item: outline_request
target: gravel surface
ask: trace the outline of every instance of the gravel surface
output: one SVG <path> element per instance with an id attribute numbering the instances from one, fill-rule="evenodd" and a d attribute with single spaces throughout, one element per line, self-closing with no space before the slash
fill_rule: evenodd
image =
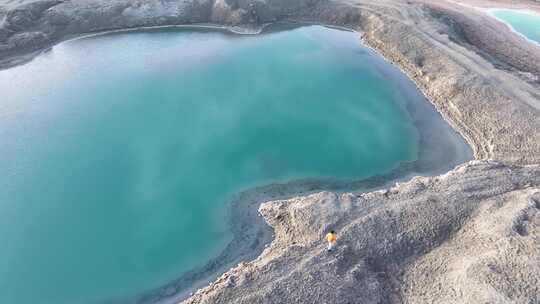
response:
<path id="1" fill-rule="evenodd" d="M 385 190 L 367 193 L 340 193 L 324 192 L 261 204 L 259 210 L 273 230 L 274 239 L 258 258 L 240 264 L 187 299 L 184 303 L 540 303 L 540 165 L 540 84 L 540 47 L 525 40 L 500 22 L 484 13 L 488 7 L 510 7 L 540 11 L 539 1 L 359 0 L 153 0 L 139 1 L 117 0 L 0 0 L 0 68 L 7 68 L 30 60 L 44 50 L 65 39 L 98 31 L 148 26 L 208 23 L 252 29 L 266 23 L 280 20 L 319 23 L 355 29 L 365 43 L 401 69 L 412 79 L 440 113 L 467 141 L 473 150 L 476 160 L 464 164 L 441 176 L 416 177 Z M 323 235 L 331 227 L 338 232 L 338 250 L 329 254 L 324 250 Z"/>

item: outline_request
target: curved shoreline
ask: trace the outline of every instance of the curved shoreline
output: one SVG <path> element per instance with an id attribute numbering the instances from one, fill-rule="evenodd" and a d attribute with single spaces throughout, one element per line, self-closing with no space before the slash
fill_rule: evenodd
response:
<path id="1" fill-rule="evenodd" d="M 173 303 L 184 300 L 199 288 L 203 287 L 237 264 L 255 259 L 273 240 L 272 229 L 258 212 L 259 206 L 265 202 L 307 195 L 323 191 L 372 191 L 398 182 L 402 182 L 417 176 L 435 175 L 443 173 L 462 163 L 472 159 L 472 151 L 459 133 L 452 129 L 420 91 L 414 82 L 410 81 L 406 74 L 371 48 L 362 43 L 361 48 L 371 51 L 374 60 L 373 64 L 384 73 L 389 74 L 393 82 L 400 87 L 399 91 L 406 95 L 401 105 L 408 114 L 419 134 L 419 156 L 415 162 L 403 163 L 388 172 L 354 181 L 343 181 L 308 179 L 264 185 L 248 189 L 234 195 L 230 202 L 228 219 L 234 238 L 220 254 L 201 267 L 193 269 L 175 280 L 161 287 L 144 293 L 138 298 L 137 303 Z M 264 34 L 266 29 L 270 32 L 281 31 L 283 27 L 296 27 L 317 25 L 313 23 L 292 24 L 286 23 L 268 24 L 260 34 Z M 445 150 L 456 148 L 450 159 L 442 159 Z M 433 147 L 445 147 L 432 154 Z M 437 136 L 430 135 L 428 131 L 435 132 Z M 342 31 L 343 27 L 333 27 Z M 436 155 L 435 160 L 428 157 Z M 345 29 L 355 33 L 354 29 Z M 153 30 L 161 28 L 144 28 Z"/>
<path id="2" fill-rule="evenodd" d="M 254 276 L 261 270 L 257 268 L 269 265 L 271 256 L 282 261 L 281 255 L 277 251 L 289 249 L 295 246 L 285 235 L 280 235 L 273 240 L 271 248 L 267 250 L 256 260 L 252 262 L 239 264 L 239 265 L 222 276 L 208 287 L 198 292 L 193 298 L 189 299 L 186 303 L 197 303 L 201 302 L 208 303 L 227 301 L 226 298 L 219 297 L 218 295 L 229 296 L 236 294 L 240 297 L 244 291 L 233 291 L 237 285 L 236 280 L 244 281 L 244 277 L 251 279 L 245 279 L 248 282 L 256 280 L 250 276 Z M 450 116 L 448 112 L 442 111 L 437 107 L 438 112 L 443 115 L 444 119 L 464 136 L 475 151 L 476 158 L 484 158 L 488 152 L 481 152 L 482 146 L 472 138 L 468 132 L 464 132 L 467 128 L 467 124 Z M 282 223 L 276 221 L 272 218 L 273 214 L 263 210 L 270 210 L 279 209 L 285 206 L 290 206 L 291 209 L 299 205 L 302 198 L 293 199 L 264 204 L 261 209 L 265 215 L 266 220 L 276 229 L 294 229 L 297 225 L 282 227 Z M 392 60 L 388 53 L 381 52 L 379 48 L 372 48 L 383 57 L 399 67 L 409 78 L 415 82 L 416 86 L 422 90 L 426 96 L 430 96 L 430 100 L 433 104 L 437 105 L 434 99 L 426 90 L 426 86 L 419 81 L 416 75 L 411 75 L 411 70 L 404 68 L 403 63 L 398 60 Z M 471 168 L 485 165 L 481 163 L 470 162 L 472 163 L 460 167 L 455 171 L 466 172 Z M 416 182 L 410 182 L 404 185 L 399 185 L 390 190 L 382 191 L 383 195 L 394 192 L 400 192 L 401 188 L 406 187 L 411 187 L 407 184 L 413 184 Z M 524 187 L 530 187 L 538 184 L 538 181 L 534 181 Z M 429 184 L 432 180 L 437 181 L 441 177 L 437 177 L 422 183 Z M 250 283 L 246 283 L 245 291 L 248 291 Z M 491 170 L 501 165 L 496 165 L 487 169 Z M 451 171 L 441 178 L 443 178 L 455 172 Z M 248 294 L 257 294 L 255 290 Z M 364 194 L 367 197 L 374 193 Z M 245 302 L 246 297 L 244 300 L 238 300 L 238 302 Z M 284 212 L 284 216 L 287 217 L 288 213 Z M 316 201 L 316 194 L 312 200 Z M 316 246 L 309 243 L 309 247 Z M 307 268 L 303 271 L 309 271 Z"/>
<path id="3" fill-rule="evenodd" d="M 531 144 L 538 136 L 538 119 L 531 120 L 527 109 L 522 107 L 520 103 L 527 102 L 526 98 L 521 98 L 522 95 L 517 95 L 517 100 L 513 101 L 519 105 L 518 109 L 510 107 L 509 112 L 515 111 L 518 118 L 504 120 L 500 117 L 496 116 L 492 118 L 481 118 L 487 120 L 491 119 L 501 124 L 501 128 L 507 128 L 506 124 L 510 124 L 511 134 L 493 135 L 487 133 L 495 124 L 482 125 L 471 120 L 470 115 L 478 115 L 477 108 L 467 108 L 466 104 L 459 100 L 467 98 L 459 96 L 460 92 L 454 93 L 452 87 L 448 90 L 439 83 L 439 78 L 450 78 L 462 71 L 456 69 L 454 74 L 447 75 L 441 74 L 441 71 L 432 71 L 423 64 L 421 65 L 416 64 L 415 60 L 422 56 L 405 54 L 403 49 L 388 39 L 393 39 L 391 36 L 393 30 L 399 31 L 401 26 L 405 26 L 387 17 L 392 15 L 392 18 L 401 18 L 386 8 L 378 8 L 374 5 L 373 11 L 380 9 L 381 15 L 373 14 L 374 18 L 366 24 L 362 25 L 366 30 L 359 31 L 366 34 L 364 38 L 367 44 L 379 53 L 384 58 L 391 62 L 400 69 L 412 80 L 435 107 L 439 113 L 441 113 L 444 119 L 464 137 L 474 150 L 476 159 L 483 159 L 490 158 L 499 159 L 507 163 L 514 164 L 538 164 L 538 145 Z M 443 180 L 449 176 L 457 179 L 458 183 L 461 175 L 465 176 L 472 171 L 478 170 L 482 176 L 490 177 L 491 172 L 495 173 L 494 177 L 503 177 L 502 169 L 521 174 L 528 170 L 536 171 L 535 166 L 530 169 L 524 169 L 520 167 L 506 166 L 480 162 L 471 162 L 471 163 L 460 167 L 441 177 Z M 335 7 L 328 9 L 334 11 L 335 15 L 328 16 L 324 15 L 326 8 L 321 11 L 323 11 L 319 17 L 321 21 L 327 20 L 329 18 L 334 18 L 335 23 L 349 23 L 350 16 L 341 13 L 340 8 Z M 461 57 L 468 57 L 462 62 L 469 62 L 466 60 L 472 60 L 475 65 L 486 67 L 483 61 L 466 52 L 475 52 L 468 49 L 461 54 L 458 46 L 456 49 L 458 53 L 455 58 L 449 58 L 456 61 L 461 60 Z M 539 185 L 536 179 L 524 174 L 524 181 L 515 188 L 504 190 L 508 192 L 525 188 L 536 187 Z M 206 293 L 211 294 L 226 289 L 220 289 L 223 280 L 219 279 L 214 287 L 208 288 L 198 293 L 198 297 L 206 297 Z M 494 110 L 489 108 L 489 106 L 479 101 L 483 96 L 476 98 L 472 98 L 469 102 L 479 109 L 492 114 Z M 483 52 L 490 54 L 491 50 L 484 51 L 482 44 L 476 44 L 476 41 L 470 41 L 471 37 L 476 39 L 474 32 L 466 38 L 464 43 L 470 43 L 470 48 L 477 48 Z M 441 41 L 445 41 L 444 39 L 438 40 L 438 36 L 434 38 L 430 37 L 432 45 L 436 45 L 437 51 L 442 50 L 446 51 L 445 46 Z M 443 4 L 442 11 L 447 12 L 453 18 L 460 15 L 454 11 L 450 4 L 447 8 Z M 249 271 L 249 266 L 242 265 L 230 271 L 233 275 L 238 271 L 242 272 Z M 498 103 L 508 108 L 507 104 L 501 102 L 505 99 L 497 95 L 494 97 L 486 94 Z M 391 32 L 386 36 L 379 36 L 377 25 Z M 521 90 L 528 91 L 529 95 L 534 93 L 526 85 L 522 86 L 515 89 L 515 92 Z M 532 126 L 528 127 L 518 123 L 520 120 L 531 121 Z M 438 178 L 422 180 L 422 183 L 437 183 Z M 281 235 L 271 243 L 278 245 L 283 242 Z M 402 187 L 410 187 L 415 184 L 417 179 L 414 179 Z M 509 136 L 513 136 L 517 133 L 519 137 L 515 140 L 509 140 Z M 532 139 L 526 139 L 521 136 L 525 134 L 532 135 Z M 469 21 L 457 20 L 458 24 L 468 24 Z M 389 3 L 389 8 L 395 2 L 391 1 L 384 1 L 384 4 Z M 343 4 L 345 8 L 344 10 L 353 8 L 348 4 Z M 451 100 L 450 106 L 444 104 L 446 99 Z M 489 83 L 489 87 L 495 87 L 497 82 Z M 441 27 L 446 31 L 451 32 L 451 27 L 447 28 Z M 359 12 L 358 17 L 369 13 Z M 353 23 L 352 28 L 358 29 L 358 25 Z M 502 92 L 501 96 L 507 93 L 512 93 L 507 90 Z M 472 81 L 471 86 L 478 86 L 478 84 Z M 471 73 L 478 73 L 478 70 L 473 69 Z M 519 84 L 512 77 L 512 83 Z M 271 225 L 279 228 L 274 221 Z M 509 74 L 517 73 L 513 70 L 510 70 Z M 518 50 L 514 53 L 518 54 L 523 50 Z M 227 273 L 226 277 L 230 278 L 232 276 Z M 503 79 L 507 76 L 500 74 Z M 527 147 L 524 151 L 520 147 Z M 512 61 L 508 65 L 513 66 Z M 297 19 L 302 20 L 305 16 Z M 424 51 L 423 47 L 418 49 Z M 448 67 L 443 64 L 443 68 Z M 518 148 L 514 147 L 518 143 Z M 293 199 L 292 204 L 296 204 Z M 372 195 L 366 194 L 365 197 Z M 466 16 L 467 12 L 462 14 Z M 322 22 L 331 24 L 331 22 Z M 436 43 L 442 43 L 438 46 Z M 534 94 L 531 98 L 534 100 Z M 475 183 L 474 180 L 469 183 Z M 265 204 L 269 210 L 268 204 Z M 449 50 L 446 55 L 450 54 Z M 410 10 L 414 13 L 414 9 Z M 504 32 L 500 35 L 504 36 Z M 396 188 L 401 189 L 402 186 Z M 415 194 L 419 196 L 422 194 Z M 273 248 L 277 250 L 280 248 Z"/>
<path id="4" fill-rule="evenodd" d="M 487 9 L 486 12 L 488 14 L 492 17 L 504 24 L 506 26 L 513 32 L 517 35 L 521 37 L 529 42 L 539 46 L 540 48 L 540 42 L 531 39 L 526 36 L 518 31 L 509 23 L 497 17 L 492 13 L 493 11 L 502 10 L 511 10 L 513 9 L 497 8 L 490 8 L 492 9 Z M 540 14 L 534 11 L 522 10 L 512 10 L 514 11 L 521 12 L 532 15 L 536 16 L 540 19 Z"/>
<path id="5" fill-rule="evenodd" d="M 404 181 L 418 175 L 433 175 L 446 172 L 455 166 L 473 158 L 470 148 L 456 131 L 452 129 L 420 91 L 416 84 L 412 82 L 400 68 L 380 55 L 375 49 L 371 48 L 359 40 L 359 48 L 369 53 L 373 60 L 372 64 L 382 73 L 387 76 L 403 95 L 400 106 L 406 111 L 419 134 L 419 159 L 410 163 L 403 163 L 386 173 L 354 181 L 339 181 L 310 179 L 265 185 L 249 189 L 235 195 L 228 207 L 230 214 L 228 218 L 234 238 L 220 254 L 201 267 L 191 270 L 177 279 L 159 288 L 145 292 L 140 296 L 136 296 L 133 301 L 140 303 L 172 303 L 183 300 L 199 288 L 203 287 L 240 262 L 254 260 L 270 244 L 273 238 L 271 229 L 258 212 L 259 206 L 264 202 L 301 196 L 323 191 L 365 191 L 377 189 L 399 181 Z M 235 35 L 259 35 L 297 28 L 297 27 L 319 25 L 335 29 L 348 31 L 360 35 L 357 31 L 351 28 L 306 22 L 296 23 L 279 22 L 262 26 L 257 32 L 249 33 L 235 31 L 229 27 L 209 24 L 158 26 L 121 29 L 83 34 L 65 39 L 51 47 L 82 39 L 88 39 L 101 36 L 134 32 L 155 31 L 173 29 L 202 30 L 221 31 Z M 438 146 L 455 149 L 448 160 L 441 159 L 444 153 L 440 150 L 434 153 L 429 152 Z M 425 156 L 439 153 L 434 160 Z M 438 137 L 429 134 L 428 130 L 436 131 Z M 34 59 L 51 48 L 49 48 L 35 55 Z"/>
<path id="6" fill-rule="evenodd" d="M 0 71 L 17 67 L 17 66 L 26 64 L 43 54 L 53 49 L 54 47 L 67 42 L 96 37 L 110 34 L 135 32 L 149 30 L 172 29 L 194 29 L 205 30 L 222 31 L 238 35 L 257 35 L 261 33 L 267 25 L 262 25 L 251 32 L 249 27 L 244 31 L 239 30 L 234 27 L 210 23 L 202 23 L 200 24 L 159 25 L 153 26 L 145 26 L 116 29 L 93 32 L 83 33 L 75 35 L 71 35 L 44 47 L 42 49 L 22 55 L 18 57 L 10 58 L 5 62 L 0 59 Z"/>

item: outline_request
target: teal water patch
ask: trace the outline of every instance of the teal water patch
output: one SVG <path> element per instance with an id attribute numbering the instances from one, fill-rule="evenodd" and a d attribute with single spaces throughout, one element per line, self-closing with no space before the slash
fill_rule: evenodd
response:
<path id="1" fill-rule="evenodd" d="M 0 72 L 0 169 L 0 270 L 0 303 L 108 303 L 132 297 L 143 291 L 161 286 L 217 256 L 232 238 L 228 228 L 227 203 L 232 195 L 251 187 L 308 178 L 331 178 L 339 180 L 355 180 L 390 171 L 401 163 L 417 160 L 419 135 L 403 104 L 399 86 L 372 64 L 374 56 L 361 46 L 353 33 L 312 26 L 258 36 L 237 36 L 216 32 L 171 30 L 107 35 L 62 43 L 28 64 Z"/>
<path id="2" fill-rule="evenodd" d="M 530 40 L 540 45 L 540 14 L 532 12 L 519 10 L 503 9 L 492 9 L 488 12 L 495 17 L 508 25 L 516 32 L 520 34 Z"/>

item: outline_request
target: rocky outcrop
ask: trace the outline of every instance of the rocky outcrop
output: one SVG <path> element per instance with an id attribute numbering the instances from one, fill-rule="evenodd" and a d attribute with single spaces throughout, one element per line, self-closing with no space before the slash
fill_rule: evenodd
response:
<path id="1" fill-rule="evenodd" d="M 467 15 L 461 14 L 458 7 L 449 7 L 438 4 L 426 6 L 427 11 L 435 18 L 439 20 L 441 25 L 446 26 L 444 30 L 452 41 L 476 52 L 491 62 L 498 68 L 517 72 L 525 81 L 529 81 L 533 83 L 540 84 L 540 62 L 537 60 L 540 49 L 536 46 L 525 41 L 524 38 L 518 35 L 500 35 L 502 24 L 492 18 L 481 11 L 474 13 L 474 11 Z M 521 56 L 515 56 L 517 52 Z"/>
<path id="2" fill-rule="evenodd" d="M 97 31 L 145 26 L 203 23 L 209 22 L 231 25 L 257 25 L 278 20 L 307 21 L 347 27 L 359 31 L 364 42 L 402 69 L 418 86 L 448 122 L 466 138 L 479 160 L 461 166 L 444 175 L 436 177 L 418 177 L 389 189 L 362 194 L 352 193 L 339 194 L 326 192 L 263 204 L 259 211 L 275 231 L 275 240 L 257 259 L 239 265 L 188 299 L 185 303 L 540 303 L 540 166 L 540 48 L 524 40 L 471 5 L 525 7 L 540 11 L 540 6 L 531 1 L 495 0 L 491 1 L 379 0 L 134 0 L 23 0 L 0 2 L 0 69 L 28 59 L 41 50 L 71 36 Z M 339 246 L 335 252 L 326 254 L 321 238 L 329 227 L 338 230 Z"/>
<path id="3" fill-rule="evenodd" d="M 183 303 L 540 303 L 540 242 L 538 236 L 540 232 L 540 169 L 539 165 L 517 166 L 508 164 L 540 164 L 540 123 L 538 73 L 536 62 L 540 62 L 540 52 L 494 20 L 483 18 L 475 22 L 479 11 L 452 2 L 440 1 L 357 1 L 351 0 L 321 4 L 316 11 L 299 16 L 299 20 L 312 20 L 359 30 L 364 41 L 408 74 L 448 121 L 468 139 L 478 159 L 497 159 L 504 162 L 475 161 L 461 166 L 444 175 L 430 178 L 419 177 L 385 190 L 363 194 L 323 193 L 263 204 L 259 210 L 275 231 L 275 239 L 257 260 L 238 265 L 205 289 L 200 290 Z M 322 238 L 328 229 L 337 229 L 340 244 L 335 253 L 326 254 Z"/>
<path id="4" fill-rule="evenodd" d="M 293 1 L 279 0 L 167 0 L 114 0 L 110 1 L 98 0 L 37 0 L 0 3 L 0 67 L 8 67 L 19 62 L 22 54 L 28 54 L 50 46 L 70 36 L 106 30 L 150 26 L 202 23 L 216 23 L 226 25 L 257 25 L 282 19 L 293 14 L 298 11 L 314 5 L 321 0 L 297 0 Z"/>
<path id="5" fill-rule="evenodd" d="M 348 193 L 342 194 L 324 192 L 305 197 L 266 203 L 260 207 L 260 212 L 275 231 L 275 239 L 259 258 L 251 262 L 243 263 L 222 276 L 214 283 L 198 292 L 184 303 L 508 303 L 540 303 L 540 248 L 537 243 L 540 232 L 540 166 L 512 167 L 493 162 L 474 161 L 440 177 L 419 177 L 385 190 L 361 194 Z M 335 229 L 340 237 L 336 251 L 328 253 L 320 237 L 329 229 Z"/>
<path id="6" fill-rule="evenodd" d="M 511 32 L 506 26 L 492 18 L 480 14 L 477 9 L 445 1 L 413 1 L 405 2 L 393 0 L 371 1 L 356 1 L 352 0 L 321 5 L 315 15 L 303 18 L 318 20 L 330 24 L 351 27 L 361 32 L 364 42 L 401 68 L 433 103 L 446 120 L 465 137 L 474 150 L 476 159 L 495 159 L 510 163 L 529 164 L 540 164 L 540 86 L 537 81 L 540 76 L 540 47 L 528 42 Z"/>
<path id="7" fill-rule="evenodd" d="M 499 22 L 474 9 L 453 2 L 420 0 L 405 2 L 394 0 L 369 1 L 345 0 L 330 2 L 323 0 L 264 0 L 167 0 L 136 1 L 118 0 L 112 1 L 90 0 L 39 0 L 10 2 L 0 7 L 0 67 L 7 67 L 29 59 L 38 51 L 68 37 L 85 33 L 114 29 L 148 26 L 213 22 L 221 24 L 253 26 L 282 19 L 318 22 L 349 27 L 361 32 L 366 43 L 380 52 L 383 56 L 399 65 L 430 99 L 441 113 L 470 143 L 477 159 L 498 159 L 506 162 L 524 164 L 540 163 L 540 101 L 540 47 L 526 42 Z"/>

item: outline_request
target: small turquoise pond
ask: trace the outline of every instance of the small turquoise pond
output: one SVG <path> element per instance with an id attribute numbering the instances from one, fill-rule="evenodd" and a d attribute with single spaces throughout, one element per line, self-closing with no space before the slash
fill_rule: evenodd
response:
<path id="1" fill-rule="evenodd" d="M 162 286 L 219 255 L 231 239 L 227 206 L 232 195 L 252 187 L 307 178 L 351 181 L 389 172 L 403 163 L 418 160 L 420 135 L 403 104 L 403 84 L 394 83 L 392 75 L 380 70 L 373 62 L 382 60 L 361 46 L 357 34 L 316 26 L 309 26 L 254 36 L 242 36 L 203 30 L 164 30 L 109 34 L 62 43 L 27 64 L 0 72 L 0 270 L 0 303 L 36 304 L 125 303 L 142 292 Z"/>
<path id="2" fill-rule="evenodd" d="M 495 17 L 508 25 L 516 32 L 520 34 L 528 39 L 540 44 L 540 15 L 534 12 L 518 10 L 504 9 L 492 9 L 488 12 Z"/>

